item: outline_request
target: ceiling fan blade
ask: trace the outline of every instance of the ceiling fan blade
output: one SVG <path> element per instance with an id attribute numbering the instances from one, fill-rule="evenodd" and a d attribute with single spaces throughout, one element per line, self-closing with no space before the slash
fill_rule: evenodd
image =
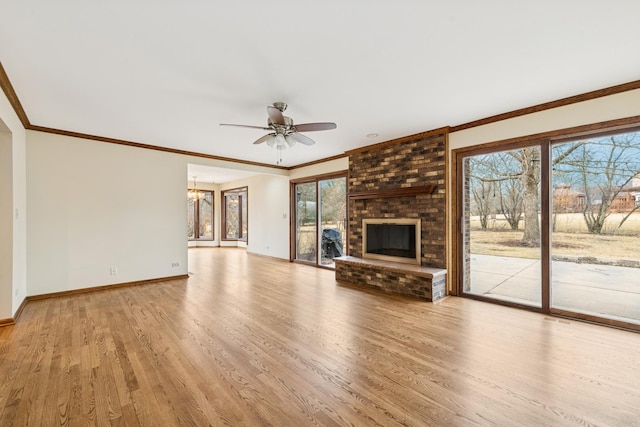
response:
<path id="1" fill-rule="evenodd" d="M 288 137 L 293 139 L 298 142 L 305 145 L 311 145 L 315 144 L 315 141 L 308 137 L 299 133 L 294 133 L 290 135 L 288 135 Z"/>
<path id="2" fill-rule="evenodd" d="M 336 129 L 337 125 L 331 122 L 324 122 L 322 123 L 313 123 L 299 124 L 293 125 L 297 132 L 316 131 Z"/>
<path id="3" fill-rule="evenodd" d="M 267 111 L 269 116 L 270 122 L 276 124 L 281 125 L 285 125 L 285 120 L 283 115 L 281 111 L 277 108 L 273 106 L 267 106 Z"/>
<path id="4" fill-rule="evenodd" d="M 266 141 L 267 141 L 274 136 L 276 135 L 272 133 L 264 136 L 255 141 L 253 144 L 260 144 Z"/>
<path id="5" fill-rule="evenodd" d="M 219 125 L 224 126 L 231 126 L 240 127 L 257 129 L 266 130 L 272 130 L 270 127 L 258 126 L 245 125 L 235 124 L 228 124 L 224 123 Z"/>

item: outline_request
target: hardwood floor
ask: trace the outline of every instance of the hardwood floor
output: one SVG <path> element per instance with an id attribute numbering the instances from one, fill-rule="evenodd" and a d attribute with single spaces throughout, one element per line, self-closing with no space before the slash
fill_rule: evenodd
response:
<path id="1" fill-rule="evenodd" d="M 475 425 L 522 426 L 563 425 L 596 426 L 640 426 L 640 334 L 556 318 L 452 296 L 434 304 L 335 283 L 333 271 L 251 255 L 240 249 L 200 248 L 189 250 L 191 278 L 29 302 L 15 326 L 0 328 L 0 426 L 27 425 L 263 426 L 350 425 L 471 426 Z"/>

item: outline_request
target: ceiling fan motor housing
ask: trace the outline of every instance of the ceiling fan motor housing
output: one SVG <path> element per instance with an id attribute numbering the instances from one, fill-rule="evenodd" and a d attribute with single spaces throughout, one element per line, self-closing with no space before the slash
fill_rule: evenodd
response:
<path id="1" fill-rule="evenodd" d="M 282 116 L 284 120 L 284 124 L 272 122 L 274 121 L 270 117 L 268 120 L 268 126 L 273 127 L 276 132 L 281 133 L 283 133 L 289 130 L 290 130 L 293 125 L 293 121 L 290 117 L 284 116 Z"/>
<path id="2" fill-rule="evenodd" d="M 286 110 L 287 106 L 287 104 L 283 102 L 274 102 L 273 105 L 276 108 L 281 112 L 283 112 Z"/>

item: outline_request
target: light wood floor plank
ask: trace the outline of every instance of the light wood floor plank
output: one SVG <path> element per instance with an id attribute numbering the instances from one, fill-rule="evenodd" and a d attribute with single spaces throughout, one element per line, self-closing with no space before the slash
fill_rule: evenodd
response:
<path id="1" fill-rule="evenodd" d="M 15 326 L 0 328 L 0 425 L 253 426 L 539 426 L 640 426 L 640 334 L 452 297 L 435 304 L 336 283 L 332 271 L 248 254 L 243 249 L 200 248 L 189 250 L 190 278 L 28 302 Z"/>

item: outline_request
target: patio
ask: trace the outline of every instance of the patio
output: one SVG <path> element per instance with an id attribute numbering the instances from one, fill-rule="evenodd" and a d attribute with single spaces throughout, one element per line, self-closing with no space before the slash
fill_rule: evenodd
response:
<path id="1" fill-rule="evenodd" d="M 640 268 L 558 261 L 552 261 L 551 307 L 634 323 L 640 323 Z M 536 306 L 541 306 L 541 269 L 540 260 L 475 254 L 471 254 L 471 288 L 468 293 L 501 300 Z"/>

